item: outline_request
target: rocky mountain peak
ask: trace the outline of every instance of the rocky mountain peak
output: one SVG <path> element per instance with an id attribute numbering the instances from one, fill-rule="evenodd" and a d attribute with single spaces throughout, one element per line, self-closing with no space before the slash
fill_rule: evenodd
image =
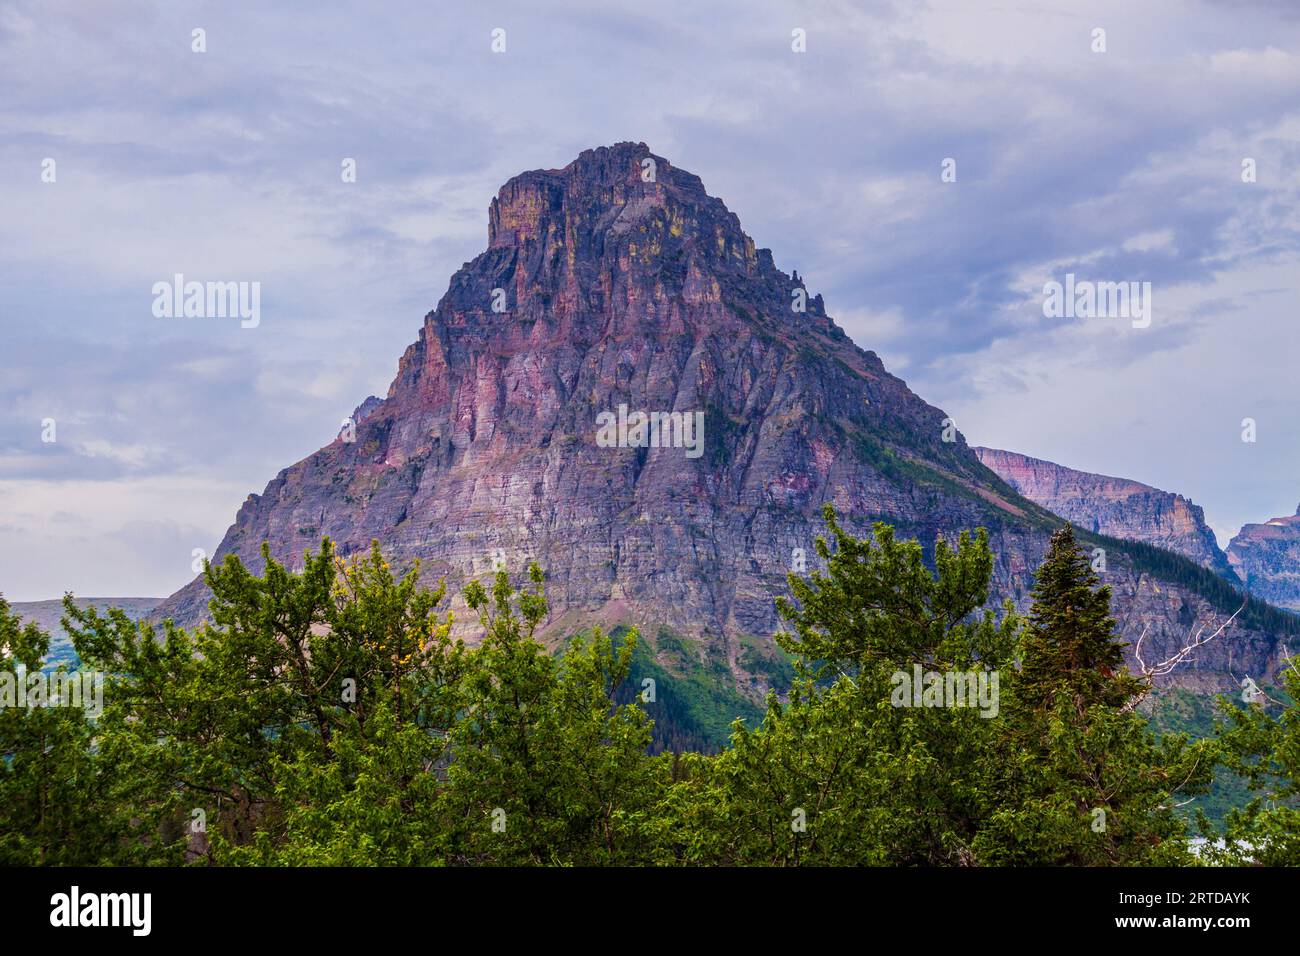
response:
<path id="1" fill-rule="evenodd" d="M 809 293 L 803 280 L 778 270 L 768 249 L 758 249 L 722 200 L 709 195 L 699 177 L 652 153 L 643 142 L 588 149 L 561 169 L 533 170 L 510 178 L 489 205 L 489 248 L 455 273 L 436 309 L 427 316 L 419 339 L 401 360 L 389 399 L 409 392 L 442 394 L 444 371 L 457 365 L 450 357 L 457 353 L 507 355 L 549 344 L 586 350 L 601 343 L 653 338 L 670 352 L 741 326 L 765 340 L 779 339 L 816 349 L 845 353 L 847 361 L 884 373 L 876 356 L 856 349 L 826 314 L 822 296 Z"/>
<path id="2" fill-rule="evenodd" d="M 535 560 L 545 568 L 551 615 L 542 633 L 556 641 L 595 624 L 637 624 L 654 644 L 662 633 L 684 636 L 687 659 L 760 698 L 780 657 L 774 650 L 775 596 L 787 593 L 790 570 L 812 570 L 823 505 L 832 503 L 850 527 L 864 533 L 879 518 L 931 549 L 937 536 L 985 526 L 997 556 L 996 593 L 1023 602 L 1057 519 L 1017 493 L 981 463 L 941 410 L 925 402 L 838 328 L 798 275 L 782 272 L 700 180 L 637 142 L 585 151 L 564 168 L 526 172 L 509 180 L 489 206 L 489 247 L 457 271 L 403 356 L 386 398 L 359 406 L 354 430 L 277 475 L 241 507 L 214 558 L 234 554 L 258 570 L 262 543 L 292 568 L 327 535 L 345 557 L 379 541 L 395 568 L 419 563 L 428 580 L 446 579 L 451 595 L 502 561 L 515 571 Z M 1117 558 L 1113 575 L 1119 610 L 1150 624 L 1152 645 L 1174 644 L 1198 599 L 1166 588 L 1154 593 Z M 697 423 L 688 441 L 674 424 L 663 444 L 620 424 L 615 441 L 599 422 L 630 415 Z M 166 600 L 156 614 L 189 624 L 205 615 L 207 597 L 201 579 Z"/>
<path id="3" fill-rule="evenodd" d="M 728 213 L 721 201 L 709 196 L 698 176 L 674 167 L 666 158 L 653 154 L 644 143 L 620 143 L 613 146 L 586 150 L 562 169 L 528 171 L 511 178 L 499 191 L 489 210 L 489 248 L 544 242 L 554 229 L 563 240 L 581 248 L 609 234 L 625 233 L 637 223 L 663 218 L 672 238 L 684 238 L 704 223 L 721 227 L 729 241 L 745 242 L 737 217 Z"/>

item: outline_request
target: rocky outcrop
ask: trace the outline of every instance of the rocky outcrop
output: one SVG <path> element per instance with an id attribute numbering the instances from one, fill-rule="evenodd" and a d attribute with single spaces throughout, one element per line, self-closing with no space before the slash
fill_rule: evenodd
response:
<path id="1" fill-rule="evenodd" d="M 499 556 L 515 569 L 534 559 L 546 569 L 552 613 L 545 633 L 556 639 L 594 623 L 639 625 L 651 641 L 662 626 L 686 637 L 698 659 L 759 694 L 766 686 L 740 663 L 756 639 L 768 649 L 777 623 L 773 602 L 802 553 L 811 560 L 823 503 L 832 502 L 852 527 L 884 519 L 930 546 L 938 535 L 987 526 L 997 557 L 996 590 L 1023 604 L 1057 519 L 987 469 L 945 419 L 835 325 L 798 276 L 783 273 L 698 178 L 636 143 L 586 151 L 564 169 L 527 172 L 507 182 L 490 205 L 487 250 L 462 267 L 402 358 L 387 396 L 358 415 L 355 430 L 277 475 L 260 495 L 249 495 L 218 549 L 258 568 L 261 542 L 293 566 L 326 535 L 347 555 L 380 541 L 396 567 L 419 558 L 425 576 L 447 578 L 453 594 L 468 577 L 488 574 Z M 1120 552 L 1108 571 L 1126 634 L 1147 628 L 1150 653 L 1181 645 L 1193 620 L 1222 613 L 1227 602 L 1152 576 Z M 1234 655 L 1257 671 L 1273 667 L 1273 635 L 1260 627 L 1242 627 L 1198 658 L 1206 680 L 1223 684 Z M 171 597 L 157 613 L 192 623 L 205 613 L 207 596 L 198 580 Z M 637 424 L 636 413 L 671 415 L 653 443 Z M 702 442 L 681 430 L 702 417 Z"/>
<path id="2" fill-rule="evenodd" d="M 1229 543 L 1227 555 L 1233 569 L 1251 593 L 1280 607 L 1300 611 L 1300 508 L 1295 515 L 1275 518 L 1261 524 L 1246 524 Z"/>
<path id="3" fill-rule="evenodd" d="M 1202 508 L 1182 496 L 1127 479 L 1088 473 L 1010 451 L 978 447 L 973 449 L 980 460 L 1019 493 L 1083 529 L 1118 538 L 1148 543 L 1175 552 L 1227 578 L 1236 577 L 1205 518 Z"/>

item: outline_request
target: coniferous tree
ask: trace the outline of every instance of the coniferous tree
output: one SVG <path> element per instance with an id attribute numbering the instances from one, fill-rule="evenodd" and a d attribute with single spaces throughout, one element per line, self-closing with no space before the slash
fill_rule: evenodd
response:
<path id="1" fill-rule="evenodd" d="M 1140 681 L 1129 673 L 1124 665 L 1123 646 L 1115 637 L 1116 623 L 1110 615 L 1110 587 L 1101 585 L 1086 556 L 1078 548 L 1071 525 L 1067 525 L 1053 534 L 1046 558 L 1037 572 L 1032 593 L 1033 603 L 1020 652 L 1021 667 L 1017 685 L 1017 704 L 1025 709 L 1046 710 L 1066 701 L 1080 716 L 1096 704 L 1121 707 L 1142 689 Z"/>
<path id="2" fill-rule="evenodd" d="M 1173 811 L 1176 797 L 1205 791 L 1214 765 L 1213 747 L 1203 743 L 1189 745 L 1184 738 L 1167 736 L 1157 741 L 1133 706 L 1145 685 L 1127 670 L 1109 606 L 1109 588 L 1100 585 L 1068 525 L 1055 533 L 1032 590 L 1033 604 L 1019 650 L 1020 668 L 1011 682 L 1007 713 L 996 759 L 1005 804 L 980 835 L 977 846 L 986 862 L 1005 864 L 1066 865 L 1183 864 L 1190 862 L 1185 827 Z"/>

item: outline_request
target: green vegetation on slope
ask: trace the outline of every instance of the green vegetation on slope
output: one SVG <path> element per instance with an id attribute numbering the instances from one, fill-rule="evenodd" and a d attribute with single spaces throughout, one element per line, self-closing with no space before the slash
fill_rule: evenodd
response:
<path id="1" fill-rule="evenodd" d="M 729 739 L 733 722 L 738 718 L 755 724 L 763 711 L 752 700 L 735 690 L 732 675 L 721 662 L 703 664 L 684 639 L 666 627 L 659 627 L 654 649 L 644 639 L 636 642 L 628 681 L 614 699 L 620 703 L 631 703 L 638 699 L 654 721 L 652 750 L 657 753 L 662 751 L 715 753 L 724 747 Z M 631 631 L 626 625 L 611 630 L 611 637 L 617 642 L 624 641 Z M 642 682 L 648 679 L 654 681 L 654 702 L 644 701 L 643 695 L 650 689 Z M 665 658 L 666 665 L 655 658 Z"/>
<path id="2" fill-rule="evenodd" d="M 1215 737 L 1214 719 L 1217 711 L 1214 699 L 1205 695 L 1179 688 L 1172 688 L 1153 698 L 1149 718 L 1150 727 L 1158 736 L 1171 735 L 1185 735 L 1194 740 L 1209 740 Z M 1216 826 L 1221 826 L 1228 810 L 1245 806 L 1250 800 L 1250 791 L 1245 781 L 1225 768 L 1216 768 L 1210 790 L 1179 809 L 1180 814 L 1189 821 L 1195 820 L 1197 811 L 1203 812 Z"/>

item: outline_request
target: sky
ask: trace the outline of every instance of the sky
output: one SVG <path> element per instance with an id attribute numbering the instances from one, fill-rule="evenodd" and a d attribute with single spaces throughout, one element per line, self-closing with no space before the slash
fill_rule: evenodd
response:
<path id="1" fill-rule="evenodd" d="M 246 496 L 336 436 L 341 421 L 369 394 L 385 395 L 399 359 L 458 267 L 486 247 L 488 203 L 504 181 L 525 169 L 562 167 L 585 148 L 636 140 L 700 177 L 785 271 L 796 270 L 855 341 L 953 418 L 966 439 L 1180 492 L 1200 504 L 1223 545 L 1242 524 L 1296 512 L 1300 487 L 1300 5 L 1289 0 L 885 3 L 660 0 L 656 2 L 148 2 L 144 0 L 4 0 L 0 5 L 0 591 L 9 599 L 166 595 L 191 579 L 194 549 L 212 553 Z M 179 273 L 190 279 L 260 283 L 260 321 L 155 316 L 153 285 Z M 1094 282 L 1151 282 L 1151 319 L 1045 316 L 1043 284 L 1070 274 Z M 355 160 L 356 182 L 343 182 L 343 160 Z M 1255 421 L 1255 442 L 1241 440 L 1245 418 Z"/>

